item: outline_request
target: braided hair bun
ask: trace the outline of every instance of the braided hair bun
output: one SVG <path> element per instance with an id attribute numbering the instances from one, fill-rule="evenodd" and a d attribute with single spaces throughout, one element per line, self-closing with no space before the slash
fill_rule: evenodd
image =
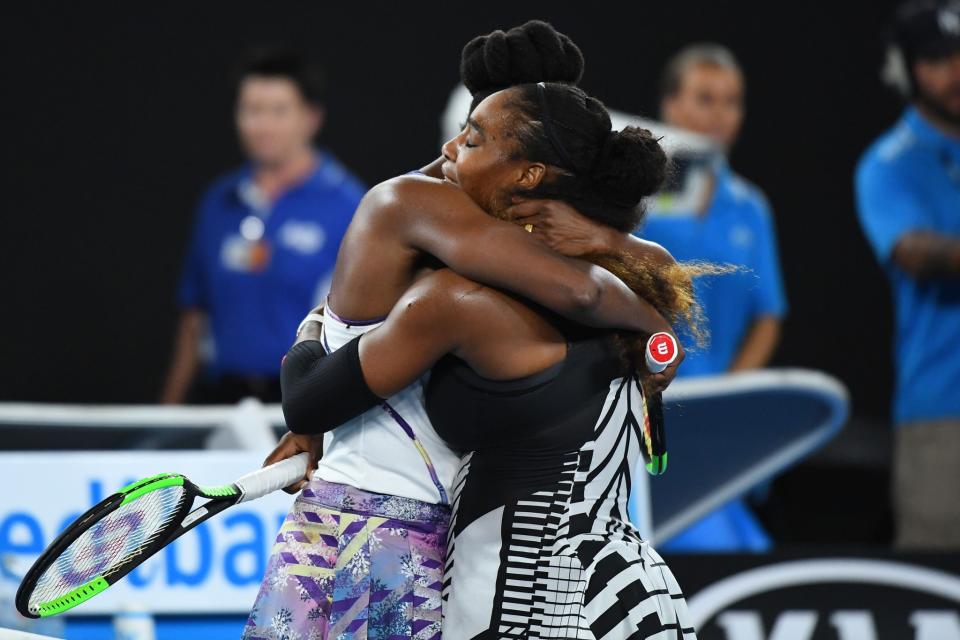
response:
<path id="1" fill-rule="evenodd" d="M 649 130 L 629 125 L 619 132 L 611 131 L 601 147 L 591 175 L 592 180 L 608 202 L 623 207 L 636 206 L 643 198 L 653 194 L 660 188 L 666 176 L 667 166 L 666 155 L 658 141 Z"/>
<path id="2" fill-rule="evenodd" d="M 658 192 L 668 171 L 666 155 L 650 130 L 629 126 L 618 132 L 611 130 L 611 118 L 603 103 L 574 86 L 554 83 L 523 84 L 511 89 L 510 103 L 515 112 L 513 127 L 517 142 L 516 156 L 562 169 L 522 195 L 531 198 L 559 199 L 571 204 L 588 217 L 622 231 L 633 231 L 640 222 L 644 213 L 644 198 Z"/>
<path id="3" fill-rule="evenodd" d="M 520 26 L 512 28 L 505 32 L 500 30 L 473 39 L 462 50 L 460 72 L 463 83 L 473 95 L 484 94 L 488 95 L 511 86 L 527 83 L 552 82 L 577 85 L 583 75 L 584 61 L 582 53 L 569 37 L 560 33 L 549 23 L 538 20 L 532 20 Z"/>

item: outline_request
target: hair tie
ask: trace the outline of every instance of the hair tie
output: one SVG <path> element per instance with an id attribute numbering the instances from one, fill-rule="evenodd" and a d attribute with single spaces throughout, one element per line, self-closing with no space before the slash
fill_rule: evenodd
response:
<path id="1" fill-rule="evenodd" d="M 544 129 L 551 146 L 565 164 L 562 168 L 569 170 L 576 174 L 580 172 L 568 154 L 555 133 L 546 98 L 546 88 L 544 82 L 538 82 L 537 85 L 539 102 L 543 116 Z"/>

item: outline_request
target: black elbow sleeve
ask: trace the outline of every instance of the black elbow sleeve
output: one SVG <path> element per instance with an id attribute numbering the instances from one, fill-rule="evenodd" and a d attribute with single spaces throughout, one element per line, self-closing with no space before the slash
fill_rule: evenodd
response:
<path id="1" fill-rule="evenodd" d="M 328 431 L 376 406 L 381 400 L 368 386 L 363 376 L 359 354 L 359 336 L 332 354 L 327 354 L 319 341 L 304 341 L 294 345 L 288 352 L 281 366 L 282 407 L 288 430 L 298 434 L 316 434 Z"/>

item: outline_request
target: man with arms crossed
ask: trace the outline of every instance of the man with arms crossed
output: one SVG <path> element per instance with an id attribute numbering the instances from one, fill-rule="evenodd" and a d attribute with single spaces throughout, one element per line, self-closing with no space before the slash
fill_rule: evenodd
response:
<path id="1" fill-rule="evenodd" d="M 956 491 L 960 484 L 960 2 L 923 1 L 905 3 L 897 13 L 885 76 L 910 102 L 900 121 L 878 139 L 863 156 L 855 174 L 858 211 L 863 230 L 891 283 L 895 308 L 895 352 L 896 386 L 892 413 L 896 427 L 893 491 L 898 546 L 915 550 L 960 550 L 960 503 Z"/>

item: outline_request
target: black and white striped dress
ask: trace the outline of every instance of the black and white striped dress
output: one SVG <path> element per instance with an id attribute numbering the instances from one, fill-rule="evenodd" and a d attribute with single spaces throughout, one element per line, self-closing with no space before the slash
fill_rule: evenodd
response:
<path id="1" fill-rule="evenodd" d="M 668 566 L 628 521 L 627 510 L 631 481 L 642 459 L 641 413 L 642 391 L 635 377 L 619 377 L 619 357 L 609 338 L 595 337 L 569 343 L 566 360 L 547 370 L 520 380 L 497 382 L 481 378 L 459 361 L 448 357 L 434 368 L 427 391 L 427 408 L 437 432 L 455 448 L 467 450 L 454 485 L 453 516 L 444 581 L 443 640 L 475 638 L 554 638 L 695 640 L 684 597 Z"/>

